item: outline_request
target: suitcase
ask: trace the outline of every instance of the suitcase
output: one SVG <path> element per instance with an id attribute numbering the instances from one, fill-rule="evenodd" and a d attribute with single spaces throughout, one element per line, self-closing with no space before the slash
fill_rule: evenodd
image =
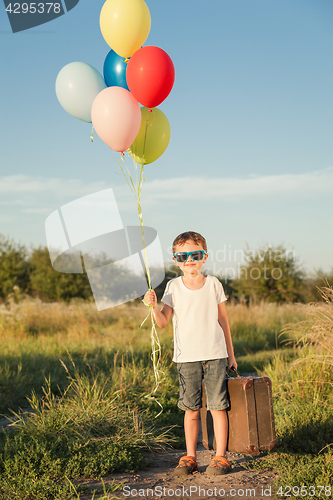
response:
<path id="1" fill-rule="evenodd" d="M 227 377 L 227 392 L 230 405 L 227 411 L 228 421 L 229 426 L 227 451 L 234 452 L 252 454 L 256 454 L 262 451 L 268 451 L 273 449 L 276 443 L 272 395 L 272 384 L 270 379 L 266 377 L 242 377 L 237 374 L 236 378 Z M 203 438 L 202 442 L 206 449 L 216 449 L 215 442 L 212 416 L 210 411 L 206 407 L 206 397 L 203 382 L 202 384 L 202 407 L 200 410 L 200 414 Z"/>

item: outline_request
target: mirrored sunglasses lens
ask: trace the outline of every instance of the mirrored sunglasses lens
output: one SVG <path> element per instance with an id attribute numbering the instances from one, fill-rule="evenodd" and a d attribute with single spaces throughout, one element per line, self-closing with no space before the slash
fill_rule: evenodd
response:
<path id="1" fill-rule="evenodd" d="M 192 252 L 191 257 L 192 255 L 193 260 L 198 260 L 196 261 L 202 260 L 203 256 L 203 252 L 201 251 L 194 251 L 196 252 Z"/>
<path id="2" fill-rule="evenodd" d="M 177 261 L 180 262 L 185 262 L 187 260 L 188 254 L 186 253 L 178 253 L 177 256 Z"/>

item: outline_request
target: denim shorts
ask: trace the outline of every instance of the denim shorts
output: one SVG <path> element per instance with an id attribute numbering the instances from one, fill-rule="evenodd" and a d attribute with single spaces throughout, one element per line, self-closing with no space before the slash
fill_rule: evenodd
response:
<path id="1" fill-rule="evenodd" d="M 226 358 L 204 361 L 177 363 L 178 374 L 179 378 L 180 392 L 178 403 L 178 407 L 183 410 L 196 410 L 202 407 L 202 380 L 204 381 L 204 385 L 206 396 L 208 410 L 226 410 L 229 406 L 226 388 Z"/>

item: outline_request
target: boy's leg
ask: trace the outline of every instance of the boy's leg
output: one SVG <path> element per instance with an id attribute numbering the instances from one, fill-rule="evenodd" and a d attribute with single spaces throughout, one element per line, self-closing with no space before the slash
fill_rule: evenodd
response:
<path id="1" fill-rule="evenodd" d="M 214 431 L 216 442 L 216 456 L 226 456 L 227 443 L 228 435 L 228 421 L 227 416 L 225 410 L 210 410 L 213 418 Z"/>
<path id="2" fill-rule="evenodd" d="M 228 422 L 226 412 L 225 410 L 211 410 L 213 418 L 214 430 L 216 442 L 216 456 L 212 460 L 211 464 L 207 467 L 206 472 L 209 475 L 219 475 L 228 473 L 231 469 L 231 464 L 226 457 L 226 453 L 228 433 Z"/>
<path id="3" fill-rule="evenodd" d="M 196 455 L 196 451 L 199 428 L 199 415 L 201 404 L 202 392 L 201 388 L 202 382 L 202 366 L 201 362 L 190 362 L 186 363 L 177 363 L 179 377 L 180 393 L 178 403 L 178 407 L 185 411 L 184 420 L 184 426 L 187 452 L 187 456 L 181 458 L 178 465 L 175 470 L 175 474 L 180 476 L 190 474 L 197 469 Z"/>
<path id="4" fill-rule="evenodd" d="M 200 409 L 193 411 L 189 410 L 185 411 L 184 421 L 185 439 L 186 440 L 187 456 L 193 457 L 196 461 L 196 452 L 197 444 L 199 429 L 199 415 Z"/>
<path id="5" fill-rule="evenodd" d="M 215 437 L 216 441 L 216 455 L 213 459 L 210 465 L 205 472 L 210 475 L 225 474 L 231 470 L 231 465 L 226 457 L 226 453 L 228 434 L 228 421 L 226 411 L 229 405 L 226 389 L 226 359 L 209 360 L 204 369 L 204 379 L 207 401 L 207 408 L 210 409 L 213 419 Z"/>

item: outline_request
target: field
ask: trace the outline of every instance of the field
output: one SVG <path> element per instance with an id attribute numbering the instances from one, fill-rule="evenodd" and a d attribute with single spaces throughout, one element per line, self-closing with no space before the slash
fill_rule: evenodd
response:
<path id="1" fill-rule="evenodd" d="M 184 446 L 182 427 L 183 414 L 177 407 L 178 384 L 176 368 L 172 362 L 172 325 L 158 332 L 162 347 L 161 368 L 165 377 L 155 397 L 163 407 L 163 413 L 157 418 L 160 408 L 155 400 L 147 397 L 154 387 L 154 374 L 152 369 L 149 320 L 139 329 L 148 312 L 143 304 L 135 302 L 98 313 L 94 304 L 81 301 L 46 303 L 36 299 L 25 298 L 17 303 L 13 300 L 0 305 L 0 413 L 8 415 L 30 406 L 34 411 L 28 419 L 19 418 L 12 431 L 1 433 L 0 492 L 4 499 L 36 500 L 78 498 L 83 491 L 74 490 L 72 481 L 85 477 L 101 477 L 110 472 L 135 470 L 144 465 L 142 450 Z M 333 455 L 332 340 L 331 335 L 333 324 L 332 289 L 325 289 L 326 301 L 313 305 L 261 303 L 257 305 L 228 304 L 227 309 L 240 373 L 257 371 L 270 377 L 273 381 L 275 414 L 278 443 L 276 450 L 263 457 L 249 460 L 247 467 L 273 469 L 280 473 L 276 489 L 287 486 L 332 486 Z M 316 498 L 312 491 L 308 489 L 302 498 Z M 294 489 L 294 498 L 300 497 Z"/>

